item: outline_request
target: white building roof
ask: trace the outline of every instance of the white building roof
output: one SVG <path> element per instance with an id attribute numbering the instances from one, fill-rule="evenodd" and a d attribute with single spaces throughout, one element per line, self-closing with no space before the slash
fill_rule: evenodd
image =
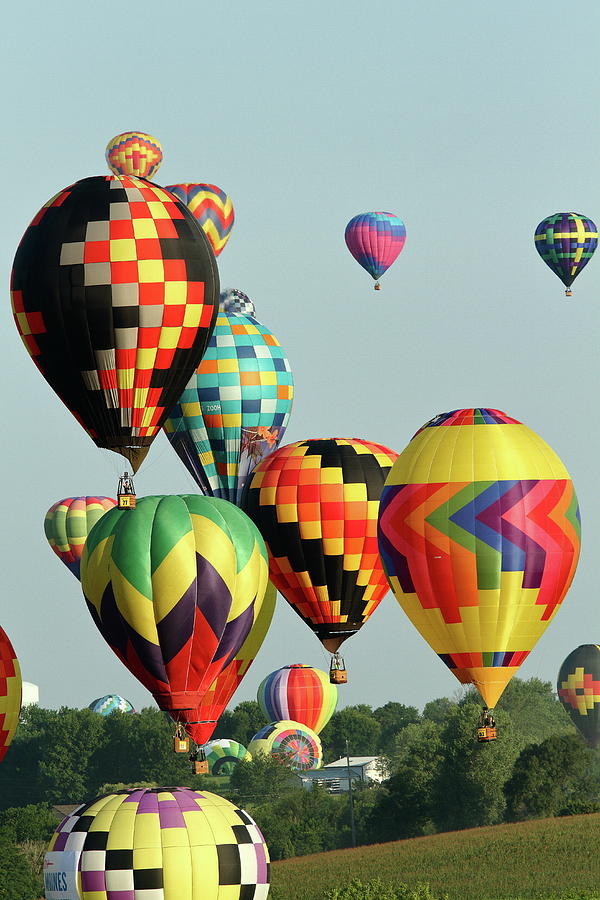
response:
<path id="1" fill-rule="evenodd" d="M 367 765 L 378 761 L 378 757 L 374 756 L 350 756 L 350 766 L 355 766 L 359 767 Z M 347 758 L 343 757 L 324 766 L 323 768 L 334 767 L 340 768 L 341 767 L 347 766 Z"/>

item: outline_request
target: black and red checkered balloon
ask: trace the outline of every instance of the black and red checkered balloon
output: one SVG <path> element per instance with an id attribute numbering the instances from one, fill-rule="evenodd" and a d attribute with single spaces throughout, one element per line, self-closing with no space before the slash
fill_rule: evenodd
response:
<path id="1" fill-rule="evenodd" d="M 202 357 L 217 314 L 219 291 L 218 274 L 211 246 L 188 209 L 164 189 L 136 176 L 110 176 L 88 177 L 63 190 L 44 205 L 27 229 L 15 256 L 11 281 L 11 294 L 15 320 L 24 344 L 45 378 L 98 446 L 126 455 L 135 470 L 140 465 L 150 445 Z"/>
<path id="2" fill-rule="evenodd" d="M 260 462 L 246 483 L 241 505 L 261 531 L 269 552 L 270 580 L 331 653 L 337 651 L 344 640 L 356 633 L 375 610 L 388 589 L 377 545 L 377 517 L 381 490 L 398 453 L 384 446 L 363 439 L 306 439 L 281 447 Z"/>

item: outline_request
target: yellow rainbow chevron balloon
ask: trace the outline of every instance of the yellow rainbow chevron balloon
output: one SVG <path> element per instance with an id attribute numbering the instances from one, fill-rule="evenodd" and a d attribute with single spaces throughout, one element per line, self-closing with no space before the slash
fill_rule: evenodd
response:
<path id="1" fill-rule="evenodd" d="M 378 529 L 379 550 L 390 585 L 408 618 L 461 683 L 474 683 L 488 707 L 493 707 L 518 666 L 523 662 L 556 613 L 573 579 L 579 555 L 580 521 L 577 499 L 569 474 L 555 452 L 533 431 L 500 411 L 488 409 L 462 409 L 437 416 L 420 429 L 392 467 L 382 493 Z"/>

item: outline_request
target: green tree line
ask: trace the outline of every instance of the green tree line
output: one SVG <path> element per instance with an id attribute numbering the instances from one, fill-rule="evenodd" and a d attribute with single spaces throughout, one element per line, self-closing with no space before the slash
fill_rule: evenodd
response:
<path id="1" fill-rule="evenodd" d="M 347 740 L 352 756 L 381 756 L 389 777 L 378 785 L 354 785 L 354 814 L 358 843 L 365 844 L 530 818 L 600 810 L 600 754 L 590 750 L 577 734 L 548 682 L 512 679 L 497 708 L 498 741 L 479 745 L 473 736 L 481 706 L 476 693 L 469 690 L 457 699 L 439 698 L 425 705 L 423 712 L 395 701 L 375 709 L 363 704 L 338 710 L 321 733 L 326 762 L 344 756 Z M 173 725 L 158 709 L 102 717 L 86 709 L 47 710 L 34 706 L 23 709 L 19 730 L 0 768 L 0 866 L 10 865 L 15 873 L 13 893 L 0 893 L 1 900 L 33 900 L 28 879 L 39 879 L 40 851 L 58 821 L 53 805 L 82 803 L 116 786 L 176 784 L 217 791 L 247 809 L 263 830 L 273 860 L 351 846 L 350 812 L 347 794 L 331 795 L 323 787 L 305 791 L 297 777 L 278 762 L 266 757 L 240 764 L 228 779 L 192 775 L 187 756 L 173 753 Z M 248 700 L 225 712 L 214 735 L 238 740 L 246 745 L 265 722 L 257 703 Z"/>

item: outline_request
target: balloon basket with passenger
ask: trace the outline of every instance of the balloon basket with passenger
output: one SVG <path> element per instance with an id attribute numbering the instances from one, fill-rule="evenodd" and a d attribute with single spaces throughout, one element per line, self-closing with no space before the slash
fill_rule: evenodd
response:
<path id="1" fill-rule="evenodd" d="M 190 740 L 182 725 L 178 723 L 176 726 L 173 740 L 174 742 L 174 753 L 189 753 L 190 747 Z"/>
<path id="2" fill-rule="evenodd" d="M 330 683 L 336 685 L 348 683 L 347 672 L 344 659 L 338 652 L 333 654 L 330 665 L 329 676 Z"/>
<path id="3" fill-rule="evenodd" d="M 192 774 L 198 775 L 201 774 L 209 774 L 209 763 L 206 757 L 204 749 L 201 747 L 196 747 L 190 754 L 190 758 Z"/>
<path id="4" fill-rule="evenodd" d="M 495 741 L 497 737 L 497 730 L 495 720 L 491 712 L 487 707 L 484 707 L 480 717 L 476 733 L 477 741 L 481 743 L 485 743 Z"/>
<path id="5" fill-rule="evenodd" d="M 117 504 L 119 509 L 134 509 L 136 506 L 136 497 L 133 480 L 126 470 L 123 475 L 119 479 L 117 494 Z"/>

